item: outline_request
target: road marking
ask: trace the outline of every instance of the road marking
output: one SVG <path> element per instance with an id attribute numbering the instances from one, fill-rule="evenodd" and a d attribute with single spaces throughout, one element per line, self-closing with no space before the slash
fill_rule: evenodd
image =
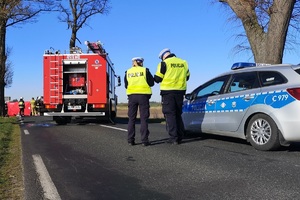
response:
<path id="1" fill-rule="evenodd" d="M 41 157 L 42 156 L 35 154 L 37 155 L 32 155 L 38 176 L 39 176 L 39 180 L 43 189 L 44 193 L 44 198 L 48 200 L 61 200 L 61 199 L 55 186 L 45 166 Z"/>
<path id="2" fill-rule="evenodd" d="M 29 135 L 29 131 L 28 130 L 24 130 L 25 135 Z"/>
<path id="3" fill-rule="evenodd" d="M 100 125 L 100 126 L 113 129 L 118 130 L 124 131 L 127 132 L 127 130 L 125 129 L 115 127 L 103 125 Z"/>

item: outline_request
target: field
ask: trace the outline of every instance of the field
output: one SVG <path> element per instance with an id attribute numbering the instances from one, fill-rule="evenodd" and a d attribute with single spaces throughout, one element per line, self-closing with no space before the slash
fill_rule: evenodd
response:
<path id="1" fill-rule="evenodd" d="M 164 117 L 162 112 L 162 108 L 160 103 L 152 102 L 150 102 L 150 119 L 163 119 Z M 129 116 L 127 114 L 128 110 L 127 103 L 122 103 L 117 106 L 117 117 L 125 118 Z M 138 113 L 138 118 L 139 116 L 139 111 Z"/>

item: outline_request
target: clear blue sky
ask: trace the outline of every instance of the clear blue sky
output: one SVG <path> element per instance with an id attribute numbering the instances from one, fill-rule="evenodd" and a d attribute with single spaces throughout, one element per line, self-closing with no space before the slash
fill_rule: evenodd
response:
<path id="1" fill-rule="evenodd" d="M 122 86 L 117 88 L 117 93 L 120 102 L 128 102 L 123 82 L 124 72 L 131 67 L 131 57 L 141 56 L 145 59 L 144 66 L 149 68 L 152 74 L 155 74 L 157 65 L 160 61 L 157 54 L 164 48 L 169 48 L 179 57 L 187 60 L 190 68 L 191 77 L 188 83 L 187 93 L 199 85 L 219 74 L 228 70 L 234 62 L 246 61 L 253 62 L 250 52 L 234 55 L 233 48 L 239 42 L 234 39 L 234 35 L 241 32 L 234 24 L 228 23 L 228 13 L 218 3 L 214 4 L 208 3 L 211 1 L 193 0 L 183 1 L 179 0 L 151 1 L 126 0 L 122 1 L 111 0 L 112 9 L 108 15 L 97 15 L 89 20 L 89 26 L 86 26 L 78 32 L 78 37 L 82 43 L 76 45 L 86 50 L 84 40 L 95 41 L 100 39 L 114 64 L 116 73 L 122 77 Z M 9 58 L 13 64 L 14 77 L 12 86 L 5 89 L 5 96 L 9 96 L 13 99 L 18 99 L 22 96 L 26 100 L 43 95 L 43 52 L 51 47 L 62 52 L 68 48 L 71 33 L 66 24 L 58 22 L 57 13 L 52 14 L 44 14 L 39 17 L 37 23 L 32 23 L 9 28 L 7 32 L 7 47 L 13 48 Z M 299 48 L 285 54 L 282 62 L 295 64 L 300 63 L 300 52 Z M 157 83 L 153 88 L 151 101 L 160 101 L 159 86 Z"/>

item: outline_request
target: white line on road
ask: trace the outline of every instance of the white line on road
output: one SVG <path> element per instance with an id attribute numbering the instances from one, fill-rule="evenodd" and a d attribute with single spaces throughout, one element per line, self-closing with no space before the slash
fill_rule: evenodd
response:
<path id="1" fill-rule="evenodd" d="M 103 125 L 100 125 L 100 126 L 113 129 L 119 130 L 127 132 L 127 130 L 125 129 L 115 127 Z"/>
<path id="2" fill-rule="evenodd" d="M 61 199 L 55 186 L 46 168 L 40 155 L 32 155 L 36 169 L 37 173 L 39 177 L 40 182 L 44 192 L 44 198 L 48 200 L 61 200 Z"/>
<path id="3" fill-rule="evenodd" d="M 24 130 L 24 134 L 27 135 L 29 135 L 29 131 L 28 130 Z"/>

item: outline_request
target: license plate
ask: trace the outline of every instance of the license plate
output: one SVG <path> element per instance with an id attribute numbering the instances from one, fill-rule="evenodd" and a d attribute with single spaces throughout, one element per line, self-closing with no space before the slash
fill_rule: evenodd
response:
<path id="1" fill-rule="evenodd" d="M 81 105 L 77 105 L 73 106 L 68 106 L 68 110 L 80 110 L 81 109 Z"/>

